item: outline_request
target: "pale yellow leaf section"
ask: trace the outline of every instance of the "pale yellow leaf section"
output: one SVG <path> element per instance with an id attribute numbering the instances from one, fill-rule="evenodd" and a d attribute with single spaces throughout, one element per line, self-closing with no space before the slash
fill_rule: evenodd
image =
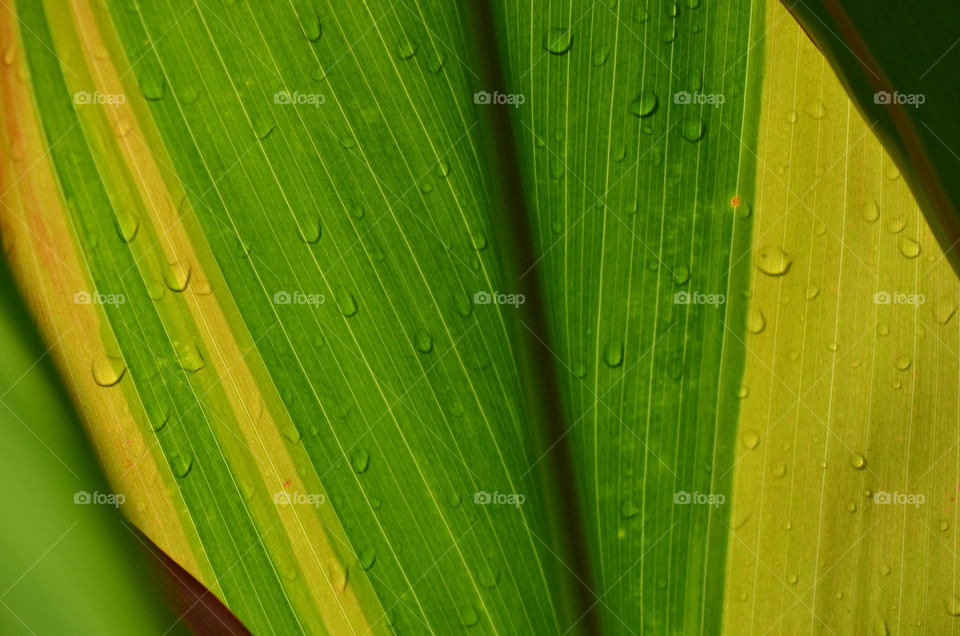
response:
<path id="1" fill-rule="evenodd" d="M 735 477 L 725 603 L 725 634 L 780 634 L 953 633 L 958 625 L 957 503 L 960 474 L 960 321 L 956 313 L 960 285 L 928 228 L 906 184 L 816 48 L 777 0 L 769 0 L 761 119 L 757 158 L 751 311 Z"/>

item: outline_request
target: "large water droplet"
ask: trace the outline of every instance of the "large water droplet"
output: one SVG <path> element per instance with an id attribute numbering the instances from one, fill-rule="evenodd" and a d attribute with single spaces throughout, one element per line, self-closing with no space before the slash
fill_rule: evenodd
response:
<path id="1" fill-rule="evenodd" d="M 766 324 L 765 316 L 759 308 L 753 308 L 750 313 L 748 320 L 748 331 L 753 334 L 759 334 L 764 331 Z"/>
<path id="2" fill-rule="evenodd" d="M 175 292 L 183 292 L 189 283 L 191 271 L 191 266 L 188 264 L 174 263 L 168 265 L 163 271 L 163 276 L 164 282 L 168 289 Z"/>
<path id="3" fill-rule="evenodd" d="M 614 368 L 618 367 L 623 363 L 624 347 L 622 340 L 614 339 L 608 342 L 604 350 L 603 357 L 604 361 L 609 367 Z"/>
<path id="4" fill-rule="evenodd" d="M 758 269 L 762 272 L 770 276 L 782 276 L 787 274 L 792 264 L 792 260 L 786 252 L 778 246 L 772 246 L 768 245 L 760 247 L 758 251 L 756 264 Z"/>
<path id="5" fill-rule="evenodd" d="M 573 35 L 569 29 L 561 27 L 552 27 L 544 37 L 543 45 L 546 50 L 555 55 L 561 55 L 565 54 L 571 49 L 573 42 Z"/>
<path id="6" fill-rule="evenodd" d="M 654 91 L 650 90 L 644 90 L 636 96 L 629 106 L 630 113 L 638 117 L 647 117 L 653 114 L 657 108 L 658 104 L 658 97 Z"/>
<path id="7" fill-rule="evenodd" d="M 119 235 L 124 242 L 129 243 L 136 237 L 140 224 L 138 216 L 131 210 L 123 207 L 117 210 L 116 223 L 116 227 Z"/>
<path id="8" fill-rule="evenodd" d="M 125 375 L 127 368 L 125 363 L 121 357 L 108 355 L 95 359 L 92 367 L 93 379 L 99 386 L 108 387 L 116 385 Z"/>
<path id="9" fill-rule="evenodd" d="M 311 42 L 316 42 L 320 40 L 323 31 L 322 24 L 318 16 L 311 11 L 305 11 L 300 17 L 300 21 L 304 36 Z"/>

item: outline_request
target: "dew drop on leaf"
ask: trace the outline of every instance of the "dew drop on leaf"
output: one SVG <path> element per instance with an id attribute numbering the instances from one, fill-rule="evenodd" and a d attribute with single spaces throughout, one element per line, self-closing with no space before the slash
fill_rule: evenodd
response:
<path id="1" fill-rule="evenodd" d="M 319 215 L 317 217 L 310 219 L 298 224 L 298 233 L 301 240 L 308 244 L 315 244 L 319 242 L 322 232 Z"/>
<path id="2" fill-rule="evenodd" d="M 591 63 L 596 67 L 603 66 L 608 60 L 610 55 L 610 51 L 609 47 L 603 46 L 598 46 L 594 51 L 591 58 Z"/>
<path id="3" fill-rule="evenodd" d="M 689 118 L 684 120 L 681 126 L 681 135 L 686 141 L 693 142 L 698 142 L 703 138 L 705 131 L 704 122 L 699 118 Z"/>
<path id="4" fill-rule="evenodd" d="M 618 367 L 623 363 L 624 347 L 623 342 L 617 338 L 613 340 L 609 341 L 604 350 L 603 358 L 608 367 L 614 368 Z"/>
<path id="5" fill-rule="evenodd" d="M 947 612 L 950 616 L 960 616 L 960 597 L 954 594 L 949 594 L 945 602 L 945 608 Z"/>
<path id="6" fill-rule="evenodd" d="M 413 58 L 416 54 L 418 50 L 417 46 L 413 42 L 407 39 L 398 44 L 397 53 L 398 57 L 402 60 L 407 60 Z"/>
<path id="7" fill-rule="evenodd" d="M 473 605 L 468 604 L 461 607 L 459 611 L 459 616 L 461 624 L 465 627 L 472 627 L 478 624 L 479 620 L 479 615 Z"/>
<path id="8" fill-rule="evenodd" d="M 885 227 L 890 234 L 897 234 L 905 228 L 907 224 L 906 218 L 902 216 L 895 216 L 887 220 Z"/>
<path id="9" fill-rule="evenodd" d="M 544 48 L 553 55 L 561 55 L 565 54 L 571 49 L 573 42 L 573 36 L 569 29 L 561 27 L 552 27 L 544 37 L 543 44 Z"/>
<path id="10" fill-rule="evenodd" d="M 865 456 L 859 453 L 855 453 L 850 456 L 849 462 L 851 467 L 858 470 L 862 470 L 866 468 L 866 461 Z"/>
<path id="11" fill-rule="evenodd" d="M 93 378 L 96 384 L 102 387 L 108 387 L 116 385 L 122 379 L 126 372 L 127 368 L 125 363 L 121 357 L 108 355 L 100 357 L 94 360 L 92 368 Z"/>
<path id="12" fill-rule="evenodd" d="M 650 116 L 656 111 L 658 104 L 658 97 L 654 91 L 650 90 L 643 90 L 631 102 L 629 106 L 630 112 L 634 115 L 641 118 Z"/>
<path id="13" fill-rule="evenodd" d="M 173 263 L 166 266 L 163 271 L 163 276 L 164 282 L 168 289 L 175 292 L 183 292 L 189 284 L 191 269 L 190 265 L 184 265 L 180 263 Z"/>
<path id="14" fill-rule="evenodd" d="M 787 468 L 785 463 L 780 462 L 775 465 L 773 469 L 773 473 L 774 477 L 781 478 L 785 476 L 787 472 Z"/>
<path id="15" fill-rule="evenodd" d="M 865 221 L 869 223 L 875 222 L 879 219 L 880 213 L 879 204 L 875 201 L 868 201 L 864 206 L 862 212 L 862 216 Z"/>
<path id="16" fill-rule="evenodd" d="M 275 121 L 272 117 L 266 116 L 257 116 L 253 121 L 254 132 L 259 140 L 265 140 L 271 135 L 275 127 Z"/>
<path id="17" fill-rule="evenodd" d="M 689 281 L 690 275 L 690 269 L 685 265 L 681 265 L 674 269 L 672 274 L 673 282 L 677 285 L 682 285 Z"/>
<path id="18" fill-rule="evenodd" d="M 418 330 L 414 336 L 413 343 L 416 350 L 421 353 L 426 354 L 433 351 L 434 345 L 432 338 L 426 331 Z"/>
<path id="19" fill-rule="evenodd" d="M 351 465 L 355 472 L 362 474 L 368 469 L 370 460 L 369 453 L 362 449 L 356 449 L 351 456 Z"/>
<path id="20" fill-rule="evenodd" d="M 921 252 L 921 246 L 917 241 L 905 236 L 901 236 L 898 241 L 898 249 L 901 255 L 909 259 L 917 258 Z"/>
<path id="21" fill-rule="evenodd" d="M 804 108 L 804 112 L 811 118 L 815 120 L 822 120 L 826 115 L 826 109 L 822 101 L 818 100 L 815 100 L 808 103 Z"/>
<path id="22" fill-rule="evenodd" d="M 188 453 L 176 452 L 170 456 L 168 463 L 174 475 L 179 478 L 183 478 L 187 476 L 191 470 L 193 465 L 193 457 Z"/>
<path id="23" fill-rule="evenodd" d="M 180 367 L 187 372 L 194 373 L 204 368 L 206 362 L 195 344 L 176 341 L 174 346 Z"/>
<path id="24" fill-rule="evenodd" d="M 131 210 L 125 208 L 121 208 L 117 210 L 116 226 L 119 236 L 125 243 L 129 243 L 136 237 L 140 224 L 138 216 Z"/>
<path id="25" fill-rule="evenodd" d="M 753 308 L 750 312 L 747 325 L 749 333 L 756 334 L 760 334 L 765 330 L 766 322 L 763 312 L 758 308 Z"/>
<path id="26" fill-rule="evenodd" d="M 765 274 L 772 276 L 782 276 L 787 274 L 792 264 L 792 260 L 786 252 L 778 246 L 774 246 L 767 245 L 759 248 L 756 263 L 758 269 Z"/>
<path id="27" fill-rule="evenodd" d="M 342 314 L 346 317 L 352 317 L 358 312 L 358 306 L 353 294 L 346 290 L 341 288 L 335 294 L 335 298 L 338 306 Z"/>
<path id="28" fill-rule="evenodd" d="M 149 425 L 154 432 L 158 432 L 167 426 L 170 416 L 170 410 L 167 404 L 153 402 L 147 405 L 146 409 Z"/>
<path id="29" fill-rule="evenodd" d="M 357 555 L 358 561 L 361 566 L 364 570 L 368 570 L 373 566 L 376 561 L 377 555 L 376 549 L 371 547 L 360 549 Z"/>
<path id="30" fill-rule="evenodd" d="M 912 363 L 912 359 L 911 356 L 905 354 L 898 357 L 895 362 L 896 369 L 903 371 L 909 369 Z"/>
<path id="31" fill-rule="evenodd" d="M 143 96 L 148 100 L 153 101 L 160 100 L 165 96 L 166 90 L 166 81 L 163 73 L 158 70 L 147 70 L 140 78 L 140 85 Z"/>
<path id="32" fill-rule="evenodd" d="M 638 507 L 631 497 L 626 497 L 621 500 L 620 511 L 621 516 L 625 519 L 633 518 L 640 514 L 641 510 L 639 506 Z"/>
<path id="33" fill-rule="evenodd" d="M 321 39 L 323 30 L 322 24 L 318 16 L 314 13 L 310 11 L 305 11 L 300 17 L 301 28 L 306 39 L 311 42 L 316 42 Z"/>
<path id="34" fill-rule="evenodd" d="M 753 430 L 749 430 L 744 432 L 741 438 L 741 442 L 744 448 L 748 450 L 752 450 L 757 447 L 760 441 L 760 434 Z"/>

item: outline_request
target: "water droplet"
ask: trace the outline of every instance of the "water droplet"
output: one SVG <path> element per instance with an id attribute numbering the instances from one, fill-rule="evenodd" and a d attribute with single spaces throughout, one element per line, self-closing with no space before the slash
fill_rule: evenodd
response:
<path id="1" fill-rule="evenodd" d="M 641 118 L 650 116 L 656 111 L 658 104 L 658 96 L 651 90 L 644 90 L 638 94 L 630 104 L 629 109 L 632 114 Z"/>
<path id="2" fill-rule="evenodd" d="M 8 67 L 12 66 L 15 60 L 16 56 L 16 49 L 15 44 L 11 42 L 7 47 L 4 52 L 3 57 L 3 64 Z"/>
<path id="3" fill-rule="evenodd" d="M 160 100 L 165 96 L 166 88 L 166 80 L 162 72 L 156 70 L 152 70 L 144 73 L 139 80 L 142 93 L 145 99 L 152 101 Z"/>
<path id="4" fill-rule="evenodd" d="M 397 53 L 398 57 L 402 60 L 407 60 L 413 58 L 416 54 L 418 50 L 418 46 L 408 39 L 407 39 L 398 44 Z"/>
<path id="5" fill-rule="evenodd" d="M 358 306 L 353 294 L 345 289 L 341 288 L 336 291 L 335 298 L 338 306 L 342 314 L 346 317 L 352 317 L 358 312 Z"/>
<path id="6" fill-rule="evenodd" d="M 435 50 L 429 55 L 428 64 L 427 62 L 428 71 L 434 74 L 440 73 L 445 64 L 446 60 L 445 53 Z"/>
<path id="7" fill-rule="evenodd" d="M 945 301 L 937 308 L 937 319 L 940 324 L 946 325 L 956 313 L 958 308 L 956 301 Z"/>
<path id="8" fill-rule="evenodd" d="M 440 178 L 445 178 L 449 175 L 451 171 L 450 164 L 444 160 L 440 160 L 437 165 L 436 175 Z"/>
<path id="9" fill-rule="evenodd" d="M 786 121 L 791 124 L 795 124 L 799 119 L 798 114 L 795 110 L 791 110 L 786 117 Z"/>
<path id="10" fill-rule="evenodd" d="M 174 452 L 169 458 L 168 463 L 174 475 L 179 478 L 183 478 L 187 476 L 191 470 L 193 465 L 193 456 L 187 453 Z"/>
<path id="11" fill-rule="evenodd" d="M 552 27 L 544 37 L 543 45 L 546 50 L 555 55 L 561 55 L 565 54 L 571 49 L 573 42 L 573 35 L 569 29 L 561 27 Z"/>
<path id="12" fill-rule="evenodd" d="M 847 503 L 847 510 L 852 513 L 857 511 L 857 505 L 855 502 L 851 501 Z"/>
<path id="13" fill-rule="evenodd" d="M 603 66 L 608 60 L 610 55 L 610 51 L 609 47 L 601 45 L 596 48 L 593 53 L 591 59 L 592 64 L 596 67 Z"/>
<path id="14" fill-rule="evenodd" d="M 152 402 L 146 408 L 149 425 L 154 432 L 158 432 L 167 426 L 170 416 L 170 410 L 167 404 Z"/>
<path id="15" fill-rule="evenodd" d="M 266 116 L 258 116 L 254 118 L 253 123 L 254 131 L 258 139 L 262 141 L 268 138 L 275 128 L 275 121 L 272 117 Z"/>
<path id="16" fill-rule="evenodd" d="M 472 627 L 478 624 L 479 620 L 479 615 L 474 607 L 470 604 L 466 604 L 461 607 L 459 611 L 459 617 L 461 624 L 465 627 Z"/>
<path id="17" fill-rule="evenodd" d="M 900 173 L 896 165 L 895 164 L 891 164 L 885 168 L 884 174 L 885 178 L 892 181 L 899 179 Z"/>
<path id="18" fill-rule="evenodd" d="M 325 68 L 321 66 L 317 66 L 312 68 L 310 75 L 314 81 L 321 82 L 325 80 L 327 76 L 327 73 Z"/>
<path id="19" fill-rule="evenodd" d="M 357 554 L 357 558 L 359 563 L 364 570 L 368 570 L 373 566 L 376 561 L 377 553 L 375 548 L 369 547 L 360 550 Z"/>
<path id="20" fill-rule="evenodd" d="M 746 399 L 749 395 L 749 388 L 745 386 L 742 386 L 737 389 L 736 396 L 739 399 Z"/>
<path id="21" fill-rule="evenodd" d="M 362 449 L 356 449 L 351 456 L 351 464 L 355 472 L 362 474 L 368 469 L 370 460 L 369 453 Z"/>
<path id="22" fill-rule="evenodd" d="M 500 571 L 497 569 L 493 569 L 488 566 L 484 566 L 477 572 L 477 580 L 480 586 L 486 589 L 493 589 L 498 586 L 500 578 Z"/>
<path id="23" fill-rule="evenodd" d="M 815 100 L 808 103 L 804 108 L 804 112 L 811 118 L 815 120 L 822 120 L 826 114 L 826 109 L 822 101 L 818 100 Z"/>
<path id="24" fill-rule="evenodd" d="M 912 359 L 910 355 L 904 354 L 896 358 L 895 365 L 897 369 L 903 371 L 909 369 L 912 363 Z"/>
<path id="25" fill-rule="evenodd" d="M 125 363 L 121 357 L 108 355 L 95 359 L 92 368 L 93 378 L 97 385 L 104 387 L 108 387 L 116 385 L 125 375 L 127 368 Z"/>
<path id="26" fill-rule="evenodd" d="M 788 273 L 792 264 L 791 257 L 778 246 L 772 246 L 769 245 L 760 247 L 758 251 L 756 264 L 758 269 L 762 272 L 770 276 L 782 276 Z"/>
<path id="27" fill-rule="evenodd" d="M 792 573 L 788 575 L 787 580 L 791 585 L 793 585 L 797 584 L 798 580 L 798 575 L 794 573 Z"/>
<path id="28" fill-rule="evenodd" d="M 432 338 L 426 331 L 420 330 L 414 335 L 413 342 L 414 346 L 417 351 L 425 354 L 433 351 L 434 345 Z"/>
<path id="29" fill-rule="evenodd" d="M 129 243 L 136 237 L 140 224 L 138 216 L 131 210 L 121 206 L 116 213 L 116 227 L 119 235 L 125 243 Z"/>
<path id="30" fill-rule="evenodd" d="M 882 576 L 888 576 L 891 572 L 891 568 L 887 565 L 885 564 L 881 566 L 879 571 Z"/>
<path id="31" fill-rule="evenodd" d="M 945 602 L 945 608 L 948 614 L 952 616 L 960 616 L 960 597 L 951 593 L 947 598 Z"/>
<path id="32" fill-rule="evenodd" d="M 620 509 L 620 513 L 623 518 L 628 519 L 633 518 L 640 514 L 641 509 L 631 498 L 627 497 L 621 501 Z"/>
<path id="33" fill-rule="evenodd" d="M 949 523 L 946 521 L 941 521 L 939 525 L 939 529 L 941 532 L 945 532 L 949 530 Z"/>
<path id="34" fill-rule="evenodd" d="M 885 324 L 880 324 L 878 327 L 878 333 L 879 335 L 884 337 L 889 335 L 890 331 L 889 327 Z"/>
<path id="35" fill-rule="evenodd" d="M 671 43 L 675 41 L 677 36 L 677 29 L 676 24 L 672 22 L 663 26 L 661 31 L 660 38 L 661 42 L 666 43 Z"/>
<path id="36" fill-rule="evenodd" d="M 759 334 L 764 331 L 766 324 L 765 316 L 759 308 L 752 308 L 750 313 L 747 326 L 750 333 L 755 334 Z"/>
<path id="37" fill-rule="evenodd" d="M 681 136 L 686 140 L 690 142 L 698 142 L 704 137 L 705 128 L 702 119 L 698 118 L 690 118 L 685 119 L 681 127 Z"/>
<path id="38" fill-rule="evenodd" d="M 672 274 L 673 280 L 676 285 L 682 285 L 689 281 L 690 276 L 690 272 L 689 268 L 685 265 L 680 265 L 674 269 Z"/>
<path id="39" fill-rule="evenodd" d="M 356 147 L 356 142 L 353 138 L 348 136 L 345 136 L 340 139 L 340 144 L 343 148 L 348 149 L 352 149 Z"/>
<path id="40" fill-rule="evenodd" d="M 623 342 L 618 339 L 610 340 L 604 349 L 604 361 L 609 367 L 614 368 L 619 367 L 623 361 L 624 347 Z"/>
<path id="41" fill-rule="evenodd" d="M 863 206 L 862 213 L 863 219 L 869 223 L 875 222 L 879 219 L 880 213 L 880 209 L 879 204 L 875 201 L 869 201 Z"/>
<path id="42" fill-rule="evenodd" d="M 320 40 L 323 31 L 322 24 L 318 16 L 314 13 L 310 11 L 305 11 L 300 17 L 301 28 L 306 39 L 311 42 L 316 42 Z"/>
<path id="43" fill-rule="evenodd" d="M 741 438 L 741 443 L 745 449 L 752 450 L 758 446 L 761 438 L 758 432 L 753 430 L 749 430 L 744 432 Z"/>
<path id="44" fill-rule="evenodd" d="M 306 244 L 316 244 L 321 239 L 322 231 L 319 215 L 315 218 L 307 220 L 302 223 L 298 223 L 297 228 L 299 236 Z"/>
<path id="45" fill-rule="evenodd" d="M 785 463 L 780 462 L 775 465 L 773 469 L 773 473 L 774 477 L 781 478 L 785 476 L 787 472 L 787 468 Z"/>
<path id="46" fill-rule="evenodd" d="M 850 456 L 849 462 L 851 467 L 858 470 L 862 470 L 866 468 L 866 461 L 865 456 L 859 453 L 855 453 Z"/>
<path id="47" fill-rule="evenodd" d="M 587 374 L 587 369 L 586 365 L 582 362 L 575 362 L 572 368 L 573 374 L 578 378 L 583 379 Z"/>
<path id="48" fill-rule="evenodd" d="M 818 297 L 820 293 L 820 288 L 815 285 L 809 285 L 806 290 L 805 296 L 807 300 L 812 300 Z"/>
<path id="49" fill-rule="evenodd" d="M 487 239 L 485 235 L 482 230 L 472 230 L 470 239 L 472 245 L 475 250 L 480 251 L 484 250 L 487 246 Z"/>
<path id="50" fill-rule="evenodd" d="M 195 344 L 175 341 L 174 346 L 180 367 L 184 370 L 193 373 L 203 369 L 205 365 L 205 361 L 199 350 Z"/>
<path id="51" fill-rule="evenodd" d="M 917 258 L 921 252 L 921 246 L 917 241 L 905 236 L 901 236 L 898 241 L 898 250 L 903 256 L 909 259 Z"/>
<path id="52" fill-rule="evenodd" d="M 163 271 L 164 282 L 169 290 L 176 292 L 183 292 L 186 288 L 190 280 L 191 268 L 189 264 L 185 266 L 180 263 L 174 263 L 168 265 Z"/>

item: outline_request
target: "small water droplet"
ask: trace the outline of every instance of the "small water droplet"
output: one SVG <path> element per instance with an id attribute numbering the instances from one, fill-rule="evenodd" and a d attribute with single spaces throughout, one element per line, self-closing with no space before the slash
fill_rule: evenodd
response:
<path id="1" fill-rule="evenodd" d="M 794 573 L 792 573 L 788 575 L 787 580 L 791 585 L 793 585 L 797 584 L 798 580 L 798 575 Z"/>
<path id="2" fill-rule="evenodd" d="M 398 57 L 402 60 L 408 60 L 414 57 L 418 50 L 418 46 L 408 39 L 406 39 L 398 44 L 397 53 Z"/>
<path id="3" fill-rule="evenodd" d="M 672 274 L 673 280 L 676 285 L 682 285 L 689 281 L 690 276 L 690 272 L 689 268 L 685 265 L 680 265 L 674 269 Z"/>
<path id="4" fill-rule="evenodd" d="M 851 467 L 858 470 L 862 470 L 866 468 L 866 461 L 865 456 L 859 453 L 855 453 L 850 456 L 849 462 Z"/>
<path id="5" fill-rule="evenodd" d="M 906 236 L 901 236 L 898 241 L 898 250 L 903 256 L 909 259 L 917 258 L 921 252 L 921 247 L 918 242 Z"/>
<path id="6" fill-rule="evenodd" d="M 578 378 L 583 379 L 587 374 L 587 369 L 586 365 L 582 362 L 577 362 L 573 364 L 572 370 L 573 374 Z"/>
<path id="7" fill-rule="evenodd" d="M 426 331 L 418 330 L 414 336 L 413 343 L 416 350 L 421 353 L 426 354 L 433 351 L 434 345 L 432 338 Z"/>
<path id="8" fill-rule="evenodd" d="M 753 308 L 750 312 L 747 326 L 750 333 L 755 334 L 759 334 L 764 331 L 766 324 L 765 316 L 759 308 Z"/>
<path id="9" fill-rule="evenodd" d="M 175 341 L 174 346 L 180 367 L 184 370 L 193 373 L 203 369 L 205 365 L 205 361 L 198 348 L 194 343 L 190 343 Z"/>
<path id="10" fill-rule="evenodd" d="M 653 90 L 643 90 L 630 102 L 629 108 L 630 112 L 637 117 L 643 118 L 651 115 L 656 111 L 658 104 L 658 96 Z"/>
<path id="11" fill-rule="evenodd" d="M 795 124 L 799 119 L 798 114 L 795 110 L 791 110 L 786 117 L 786 121 L 791 124 Z"/>
<path id="12" fill-rule="evenodd" d="M 889 335 L 890 331 L 889 327 L 885 324 L 880 324 L 878 327 L 878 333 L 879 335 L 884 337 Z"/>
<path id="13" fill-rule="evenodd" d="M 775 465 L 773 469 L 773 473 L 774 477 L 781 478 L 785 476 L 787 472 L 787 468 L 785 463 L 780 462 Z"/>
<path id="14" fill-rule="evenodd" d="M 895 362 L 895 365 L 898 370 L 904 371 L 910 368 L 912 363 L 912 359 L 910 355 L 904 354 L 898 357 Z"/>
<path id="15" fill-rule="evenodd" d="M 620 510 L 621 516 L 626 519 L 633 518 L 640 514 L 641 508 L 634 502 L 632 498 L 626 497 L 621 501 Z"/>
<path id="16" fill-rule="evenodd" d="M 97 385 L 104 387 L 108 387 L 116 385 L 125 375 L 127 368 L 125 363 L 120 356 L 109 356 L 95 358 L 92 368 L 93 378 Z"/>
<path id="17" fill-rule="evenodd" d="M 739 399 L 746 399 L 749 395 L 749 388 L 745 386 L 742 386 L 737 389 L 736 396 Z"/>
<path id="18" fill-rule="evenodd" d="M 435 50 L 429 54 L 429 58 L 427 64 L 428 71 L 434 74 L 436 74 L 440 72 L 444 66 L 446 61 L 446 57 L 444 53 L 440 51 Z"/>
<path id="19" fill-rule="evenodd" d="M 941 521 L 939 525 L 939 529 L 941 532 L 945 532 L 949 530 L 949 523 L 946 521 Z"/>
<path id="20" fill-rule="evenodd" d="M 359 563 L 364 570 L 368 570 L 373 566 L 376 561 L 377 555 L 376 548 L 368 547 L 360 550 L 357 554 L 357 558 Z"/>
<path id="21" fill-rule="evenodd" d="M 891 164 L 885 168 L 884 174 L 885 178 L 891 181 L 897 180 L 900 176 L 900 172 L 895 164 Z"/>
<path id="22" fill-rule="evenodd" d="M 880 567 L 879 571 L 882 576 L 888 576 L 891 572 L 891 568 L 887 565 L 885 564 Z"/>
<path id="23" fill-rule="evenodd" d="M 603 356 L 605 362 L 609 367 L 614 368 L 618 367 L 623 363 L 624 346 L 622 341 L 618 339 L 610 340 L 605 348 Z"/>
<path id="24" fill-rule="evenodd" d="M 475 608 L 470 604 L 465 604 L 459 610 L 459 617 L 461 624 L 465 627 L 472 627 L 478 624 L 479 620 L 479 615 Z"/>
<path id="25" fill-rule="evenodd" d="M 847 510 L 852 513 L 857 511 L 857 505 L 855 502 L 851 501 L 847 503 Z"/>
<path id="26" fill-rule="evenodd" d="M 875 201 L 868 201 L 863 207 L 862 212 L 862 216 L 865 221 L 869 223 L 875 222 L 879 219 L 880 213 L 880 209 L 879 204 Z"/>
<path id="27" fill-rule="evenodd" d="M 960 616 L 960 597 L 954 594 L 949 594 L 945 602 L 945 608 L 948 614 L 952 616 Z"/>
<path id="28" fill-rule="evenodd" d="M 440 178 L 445 178 L 449 175 L 451 171 L 450 164 L 444 160 L 440 160 L 437 165 L 436 175 Z"/>
<path id="29" fill-rule="evenodd" d="M 822 120 L 826 115 L 826 109 L 822 101 L 818 100 L 815 100 L 808 103 L 804 108 L 804 112 L 811 118 L 815 120 Z"/>
<path id="30" fill-rule="evenodd" d="M 703 120 L 699 118 L 686 118 L 682 124 L 681 129 L 681 136 L 686 140 L 690 142 L 698 142 L 703 138 L 705 131 Z"/>
<path id="31" fill-rule="evenodd" d="M 269 116 L 257 116 L 253 121 L 254 132 L 259 140 L 265 140 L 271 135 L 275 127 L 275 120 Z"/>
<path id="32" fill-rule="evenodd" d="M 188 264 L 174 263 L 168 265 L 163 271 L 164 282 L 168 289 L 175 292 L 183 292 L 187 287 L 189 283 L 191 271 L 191 266 Z"/>
<path id="33" fill-rule="evenodd" d="M 322 230 L 319 216 L 297 224 L 297 228 L 300 239 L 308 244 L 315 244 L 319 242 L 322 234 Z"/>
<path id="34" fill-rule="evenodd" d="M 362 474 L 368 469 L 370 460 L 369 453 L 362 449 L 356 449 L 351 456 L 351 464 L 355 472 Z"/>
<path id="35" fill-rule="evenodd" d="M 494 569 L 487 566 L 480 568 L 477 574 L 477 580 L 480 586 L 486 589 L 493 589 L 498 586 L 500 578 L 500 573 L 499 569 Z"/>
<path id="36" fill-rule="evenodd" d="M 168 404 L 152 402 L 146 408 L 149 425 L 154 432 L 158 432 L 167 426 L 170 416 L 170 410 Z"/>
<path id="37" fill-rule="evenodd" d="M 956 301 L 943 301 L 943 304 L 940 305 L 937 310 L 937 319 L 940 324 L 946 325 L 957 312 L 958 306 Z"/>
<path id="38" fill-rule="evenodd" d="M 765 274 L 772 276 L 782 276 L 788 273 L 792 264 L 792 259 L 783 249 L 778 246 L 767 245 L 761 247 L 758 251 L 756 264 L 758 269 Z"/>
<path id="39" fill-rule="evenodd" d="M 820 292 L 820 288 L 816 285 L 809 285 L 806 290 L 805 296 L 807 300 L 813 300 L 819 296 Z"/>
<path id="40" fill-rule="evenodd" d="M 474 249 L 478 251 L 484 250 L 487 246 L 487 240 L 486 236 L 482 230 L 477 229 L 472 231 L 470 237 L 471 243 Z"/>
<path id="41" fill-rule="evenodd" d="M 151 70 L 144 73 L 139 80 L 142 93 L 145 99 L 152 101 L 156 101 L 161 99 L 165 96 L 166 90 L 166 80 L 162 72 L 155 70 Z"/>
<path id="42" fill-rule="evenodd" d="M 16 58 L 16 49 L 15 44 L 11 42 L 6 48 L 3 55 L 3 64 L 8 67 L 12 66 Z"/>
<path id="43" fill-rule="evenodd" d="M 610 51 L 609 47 L 601 45 L 596 48 L 593 53 L 591 59 L 591 63 L 596 67 L 603 66 L 608 60 L 610 55 Z"/>
<path id="44" fill-rule="evenodd" d="M 758 446 L 761 438 L 758 432 L 753 430 L 749 430 L 744 432 L 741 438 L 741 443 L 745 449 L 752 450 Z"/>
<path id="45" fill-rule="evenodd" d="M 573 35 L 569 29 L 561 27 L 552 27 L 544 37 L 543 44 L 544 48 L 553 55 L 561 55 L 565 54 L 571 49 L 573 42 Z"/>
<path id="46" fill-rule="evenodd" d="M 358 312 L 358 306 L 353 294 L 345 289 L 341 288 L 336 291 L 335 298 L 338 306 L 342 314 L 346 317 L 352 317 Z"/>
<path id="47" fill-rule="evenodd" d="M 116 227 L 119 235 L 125 243 L 129 243 L 136 237 L 140 224 L 138 216 L 131 210 L 122 207 L 117 210 L 116 223 Z"/>
<path id="48" fill-rule="evenodd" d="M 168 463 L 174 475 L 179 478 L 183 478 L 187 476 L 191 470 L 193 465 L 193 456 L 187 453 L 174 452 L 169 458 Z"/>

